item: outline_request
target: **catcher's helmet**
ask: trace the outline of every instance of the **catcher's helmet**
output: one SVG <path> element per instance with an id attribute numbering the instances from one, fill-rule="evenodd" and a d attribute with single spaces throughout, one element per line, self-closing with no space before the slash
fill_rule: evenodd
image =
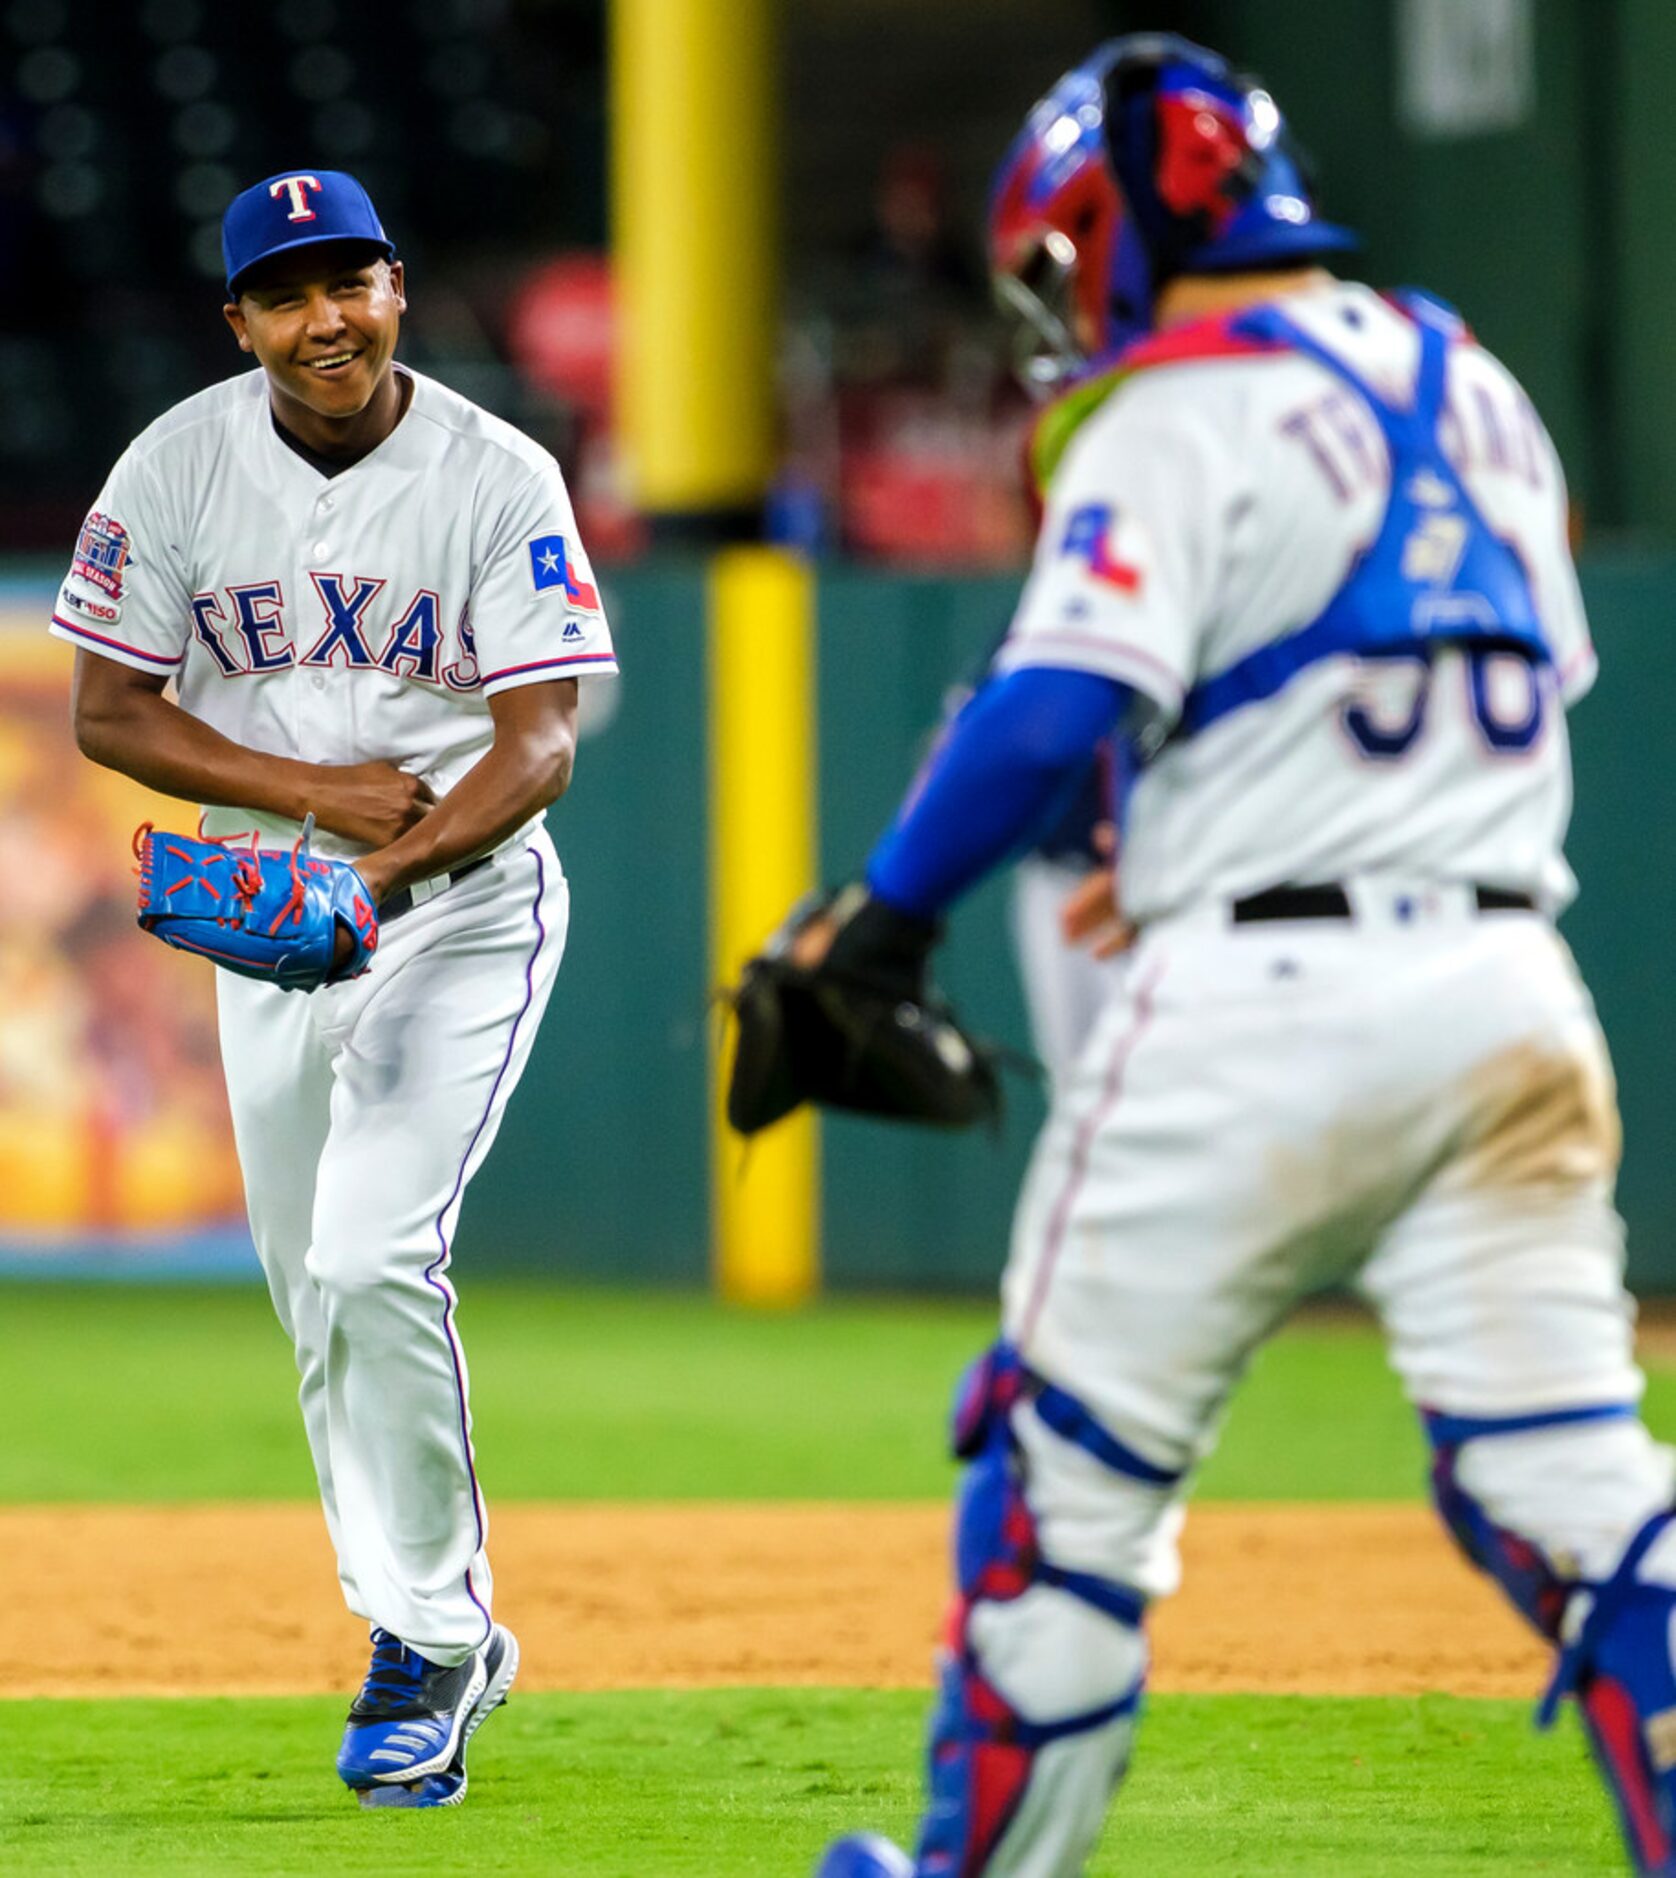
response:
<path id="1" fill-rule="evenodd" d="M 1220 56 L 1174 34 L 1135 34 L 1109 40 L 1038 102 L 1000 167 L 992 195 L 989 225 L 991 263 L 998 299 L 1023 322 L 1025 342 L 1018 368 L 1028 387 L 1047 393 L 1151 326 L 1156 292 L 1176 275 L 1284 265 L 1357 244 L 1350 230 L 1319 220 L 1310 181 L 1274 101 L 1254 78 L 1238 74 Z"/>

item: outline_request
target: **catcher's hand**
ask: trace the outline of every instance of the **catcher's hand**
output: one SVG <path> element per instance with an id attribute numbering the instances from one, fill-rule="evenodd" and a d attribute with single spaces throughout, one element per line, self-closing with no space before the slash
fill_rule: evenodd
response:
<path id="1" fill-rule="evenodd" d="M 140 862 L 139 925 L 174 948 L 199 954 L 240 975 L 271 981 L 284 990 L 309 990 L 365 972 L 378 940 L 378 924 L 371 896 L 356 868 L 346 862 L 316 858 L 309 853 L 312 816 L 293 850 L 245 848 L 140 827 L 135 836 L 135 853 Z"/>
<path id="2" fill-rule="evenodd" d="M 745 970 L 729 997 L 739 1030 L 726 1103 L 729 1123 L 746 1136 L 767 1127 L 807 1100 L 826 1106 L 950 1127 L 1000 1119 L 1001 1102 L 993 1051 L 973 1040 L 926 984 L 926 964 L 938 930 L 895 911 L 854 885 L 835 896 L 802 902 Z"/>
<path id="3" fill-rule="evenodd" d="M 1136 930 L 1123 915 L 1116 858 L 1116 829 L 1110 822 L 1102 822 L 1094 829 L 1094 844 L 1103 859 L 1070 893 L 1060 909 L 1060 933 L 1068 946 L 1087 950 L 1096 960 L 1106 961 L 1131 949 L 1136 941 Z"/>

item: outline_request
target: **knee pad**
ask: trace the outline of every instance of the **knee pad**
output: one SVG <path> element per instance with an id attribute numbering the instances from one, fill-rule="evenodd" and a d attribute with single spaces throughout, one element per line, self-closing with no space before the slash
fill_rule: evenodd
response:
<path id="1" fill-rule="evenodd" d="M 1557 1640 L 1572 1587 L 1538 1545 L 1497 1522 L 1458 1479 L 1459 1448 L 1442 1448 L 1437 1451 L 1431 1478 L 1432 1496 L 1440 1517 L 1468 1561 L 1496 1580 L 1518 1611 L 1549 1641 Z"/>
<path id="2" fill-rule="evenodd" d="M 1082 1445 L 1132 1459 L 1150 1475 L 1163 1473 L 1119 1447 L 1071 1397 L 1032 1378 L 1009 1347 L 1000 1344 L 969 1371 L 956 1406 L 954 1452 L 967 1462 L 956 1517 L 954 1548 L 957 1584 L 930 1733 L 929 1805 L 915 1860 L 922 1878 L 961 1878 L 1009 1868 L 995 1860 L 1004 1840 L 1025 1833 L 1038 1860 L 1044 1833 L 1068 1848 L 1052 1869 L 1074 1869 L 1091 1843 L 1123 1765 L 1144 1682 L 1146 1651 L 1141 1626 L 1146 1601 L 1134 1590 L 1090 1572 L 1065 1569 L 1042 1556 L 1011 1412 L 1027 1399 L 1047 1424 Z"/>
<path id="3" fill-rule="evenodd" d="M 1438 1510 L 1468 1559 L 1495 1578 L 1521 1613 L 1545 1638 L 1556 1639 L 1569 1595 L 1578 1584 L 1605 1580 L 1617 1566 L 1629 1535 L 1676 1497 L 1676 1475 L 1669 1450 L 1655 1444 L 1629 1405 L 1611 1405 L 1479 1420 L 1430 1414 L 1425 1418 L 1435 1454 L 1431 1485 Z"/>

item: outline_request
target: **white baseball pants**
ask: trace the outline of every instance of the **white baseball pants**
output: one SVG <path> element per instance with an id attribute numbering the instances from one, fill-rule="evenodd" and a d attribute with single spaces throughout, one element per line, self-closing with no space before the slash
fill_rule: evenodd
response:
<path id="1" fill-rule="evenodd" d="M 1004 1331 L 1033 1370 L 1078 1398 L 1116 1438 L 1158 1470 L 1187 1475 L 1209 1450 L 1229 1395 L 1253 1352 L 1302 1297 L 1328 1286 L 1355 1284 L 1383 1318 L 1395 1367 L 1415 1405 L 1452 1417 L 1500 1418 L 1639 1401 L 1641 1389 L 1612 1190 L 1620 1141 L 1611 1069 L 1590 1001 L 1562 942 L 1537 915 L 1475 910 L 1467 891 L 1350 883 L 1357 919 L 1233 925 L 1221 907 L 1154 926 L 1122 965 L 1120 985 L 1054 1103 L 1021 1194 L 1004 1286 Z M 1605 1577 L 1640 1523 L 1673 1498 L 1673 1459 L 1632 1416 L 1468 1442 L 1459 1475 L 1489 1516 L 1585 1576 Z M 1026 1406 L 1013 1415 L 1044 1559 L 1064 1570 L 1098 1573 L 1152 1597 L 1175 1589 L 1184 1486 L 1123 1477 L 1054 1433 Z M 990 1878 L 1069 1878 L 1081 1870 L 1113 1778 L 1112 1741 L 1095 1734 L 1057 1745 L 1057 1826 L 1024 1807 L 984 1869 Z M 980 1664 L 1020 1711 L 1039 1719 L 1089 1706 L 1084 1649 L 1045 1644 L 1041 1596 L 985 1607 Z"/>
<path id="2" fill-rule="evenodd" d="M 1066 1077 L 1089 1039 L 1102 1008 L 1119 983 L 1119 960 L 1097 960 L 1088 951 L 1067 945 L 1061 933 L 1060 914 L 1067 898 L 1088 876 L 1088 868 L 1034 855 L 1023 858 L 1014 870 L 1011 905 L 1011 927 L 1034 1045 L 1054 1087 Z"/>
<path id="3" fill-rule="evenodd" d="M 466 1186 L 486 1156 L 528 1056 L 565 946 L 569 891 L 550 840 L 542 829 L 500 851 L 491 863 L 385 925 L 369 973 L 345 983 L 297 994 L 223 972 L 218 975 L 222 1052 L 252 1231 L 279 1318 L 295 1343 L 302 1410 L 347 1606 L 437 1663 L 460 1663 L 489 1636 L 492 1581 L 485 1550 L 487 1523 L 471 1446 L 466 1363 L 455 1327 L 449 1253 Z"/>

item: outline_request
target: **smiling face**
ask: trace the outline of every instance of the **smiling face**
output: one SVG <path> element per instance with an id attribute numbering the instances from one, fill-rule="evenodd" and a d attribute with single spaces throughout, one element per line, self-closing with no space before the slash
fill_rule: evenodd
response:
<path id="1" fill-rule="evenodd" d="M 390 369 L 405 307 L 402 265 L 370 253 L 364 242 L 322 243 L 276 257 L 241 285 L 237 301 L 225 305 L 224 314 L 242 350 L 253 354 L 267 373 L 277 416 L 301 440 L 329 453 L 349 442 L 368 448 L 367 428 L 389 428 L 401 406 Z"/>

